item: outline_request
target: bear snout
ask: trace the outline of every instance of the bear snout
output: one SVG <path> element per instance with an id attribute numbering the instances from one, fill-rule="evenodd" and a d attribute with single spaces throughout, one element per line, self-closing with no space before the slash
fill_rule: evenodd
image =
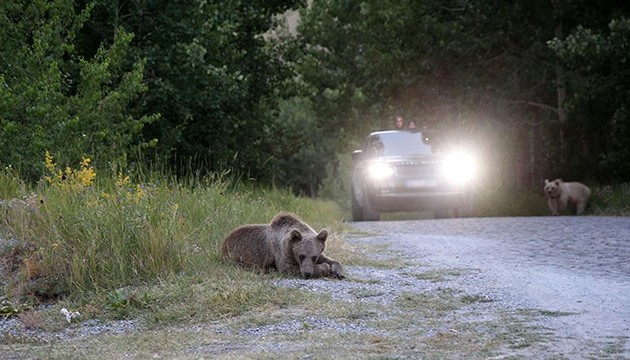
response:
<path id="1" fill-rule="evenodd" d="M 549 186 L 545 188 L 545 192 L 549 195 L 552 196 L 557 192 L 557 188 L 552 186 Z"/>
<path id="2" fill-rule="evenodd" d="M 311 278 L 317 275 L 316 274 L 315 264 L 309 261 L 306 261 L 302 263 L 300 267 L 300 271 L 303 277 L 307 279 Z"/>

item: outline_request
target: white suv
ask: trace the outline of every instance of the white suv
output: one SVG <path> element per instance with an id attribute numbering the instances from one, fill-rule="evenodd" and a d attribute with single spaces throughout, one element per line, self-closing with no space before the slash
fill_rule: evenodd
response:
<path id="1" fill-rule="evenodd" d="M 454 146 L 426 131 L 405 130 L 375 131 L 367 137 L 362 150 L 355 150 L 352 155 L 354 166 L 352 181 L 352 212 L 354 221 L 379 221 L 381 212 L 422 211 L 433 211 L 436 217 L 443 216 L 452 210 L 455 216 L 471 216 L 472 208 L 470 197 L 470 186 L 476 174 L 476 166 L 475 159 Z"/>

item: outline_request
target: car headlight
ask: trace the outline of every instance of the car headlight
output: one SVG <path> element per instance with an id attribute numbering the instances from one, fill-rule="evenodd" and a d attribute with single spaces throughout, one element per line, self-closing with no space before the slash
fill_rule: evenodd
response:
<path id="1" fill-rule="evenodd" d="M 380 162 L 376 162 L 371 164 L 370 164 L 368 168 L 368 172 L 369 176 L 372 180 L 379 181 L 385 180 L 391 177 L 394 173 L 394 168 L 386 163 Z"/>
<path id="2" fill-rule="evenodd" d="M 463 152 L 455 152 L 445 157 L 444 168 L 445 176 L 453 183 L 461 184 L 469 182 L 475 178 L 477 173 L 477 161 L 474 156 Z"/>

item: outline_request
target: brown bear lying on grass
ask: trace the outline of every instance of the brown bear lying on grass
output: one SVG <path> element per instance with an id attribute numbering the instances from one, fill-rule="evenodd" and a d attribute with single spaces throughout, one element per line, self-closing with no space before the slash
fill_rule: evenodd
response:
<path id="1" fill-rule="evenodd" d="M 317 233 L 308 225 L 292 214 L 286 213 L 278 213 L 269 224 L 258 224 L 241 226 L 228 234 L 223 243 L 222 250 L 222 258 L 246 265 L 255 266 L 262 270 L 274 267 L 282 272 L 297 275 L 301 275 L 305 278 L 332 277 L 343 278 L 341 263 L 324 255 L 325 243 L 328 233 L 325 229 Z"/>
<path id="2" fill-rule="evenodd" d="M 579 215 L 583 213 L 590 198 L 591 194 L 591 190 L 584 184 L 577 182 L 563 182 L 560 178 L 553 181 L 545 180 L 544 190 L 548 200 L 548 205 L 553 215 L 557 215 L 566 209 L 568 204 L 574 204 L 576 207 L 576 214 Z"/>

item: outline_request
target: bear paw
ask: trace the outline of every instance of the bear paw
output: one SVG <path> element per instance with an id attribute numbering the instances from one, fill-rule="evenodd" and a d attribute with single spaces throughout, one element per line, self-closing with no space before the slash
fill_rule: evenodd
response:
<path id="1" fill-rule="evenodd" d="M 338 279 L 344 279 L 345 277 L 342 273 L 342 268 L 341 264 L 337 263 L 335 263 L 331 265 L 331 267 L 330 272 L 332 276 Z"/>

